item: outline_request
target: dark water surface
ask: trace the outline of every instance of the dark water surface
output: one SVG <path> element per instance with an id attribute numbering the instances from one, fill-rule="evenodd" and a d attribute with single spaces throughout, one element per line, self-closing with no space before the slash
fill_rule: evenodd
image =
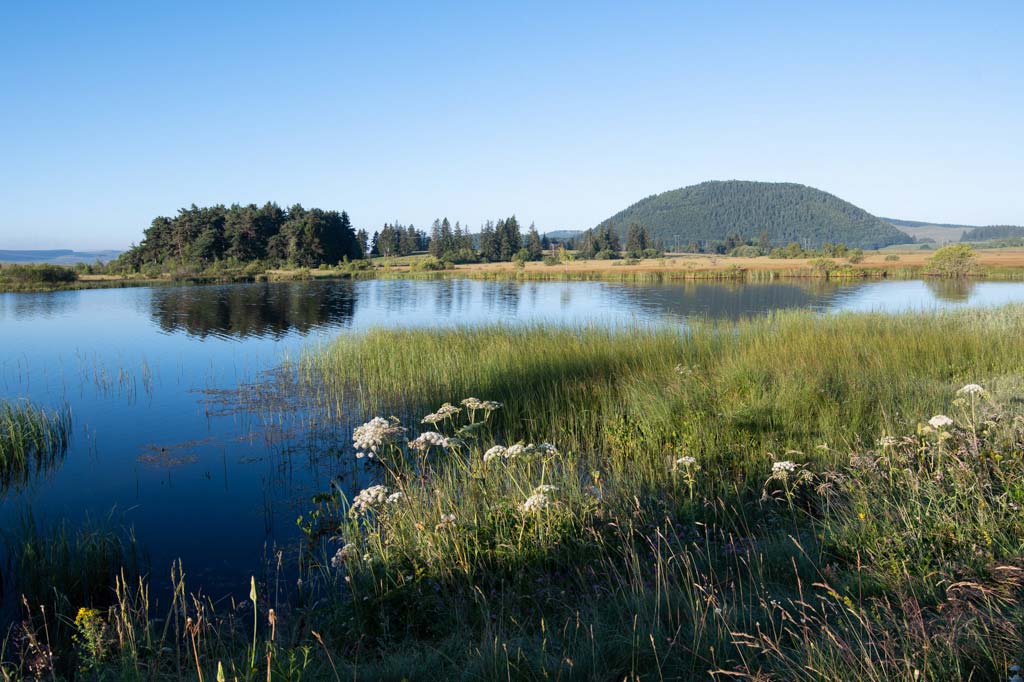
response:
<path id="1" fill-rule="evenodd" d="M 73 436 L 67 456 L 58 468 L 23 489 L 0 492 L 0 524 L 11 529 L 29 506 L 38 519 L 106 518 L 115 507 L 117 523 L 129 524 L 147 552 L 156 578 L 166 575 L 171 561 L 181 557 L 190 576 L 189 587 L 214 594 L 248 590 L 248 577 L 279 547 L 293 545 L 299 533 L 294 522 L 313 494 L 325 489 L 331 477 L 352 465 L 343 431 L 312 432 L 287 421 L 239 409 L 230 397 L 238 386 L 264 382 L 264 374 L 304 349 L 328 342 L 341 332 L 377 326 L 547 322 L 566 324 L 682 323 L 694 316 L 732 319 L 779 309 L 890 311 L 992 305 L 1024 300 L 1024 283 L 937 283 L 916 281 L 837 284 L 694 284 L 632 285 L 595 282 L 515 282 L 370 280 L 357 282 L 326 282 L 87 290 L 39 294 L 0 294 L 0 398 L 28 398 L 48 408 L 68 404 L 73 412 Z"/>

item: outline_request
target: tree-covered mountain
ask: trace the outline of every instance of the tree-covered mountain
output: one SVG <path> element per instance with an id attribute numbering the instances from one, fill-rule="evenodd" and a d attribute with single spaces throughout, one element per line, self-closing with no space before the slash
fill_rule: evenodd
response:
<path id="1" fill-rule="evenodd" d="M 1024 238 L 1024 226 L 1004 225 L 992 225 L 975 227 L 961 235 L 961 242 L 977 242 L 993 240 Z"/>
<path id="2" fill-rule="evenodd" d="M 623 238 L 632 222 L 646 227 L 652 240 L 671 250 L 683 249 L 697 245 L 703 247 L 727 240 L 731 235 L 768 242 L 773 245 L 784 245 L 794 242 L 805 248 L 819 248 L 826 243 L 843 243 L 854 248 L 879 248 L 887 245 L 912 242 L 912 238 L 881 219 L 829 193 L 799 184 L 744 181 L 711 181 L 650 196 L 607 219 Z"/>

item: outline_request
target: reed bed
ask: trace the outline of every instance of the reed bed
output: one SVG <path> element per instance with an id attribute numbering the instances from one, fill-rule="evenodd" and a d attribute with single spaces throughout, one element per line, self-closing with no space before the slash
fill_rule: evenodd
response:
<path id="1" fill-rule="evenodd" d="M 71 428 L 71 414 L 67 407 L 50 412 L 26 402 L 0 402 L 0 493 L 13 485 L 25 483 L 38 473 L 44 472 L 59 464 L 67 449 Z"/>
<path id="2" fill-rule="evenodd" d="M 173 605 L 158 621 L 144 589 L 118 585 L 111 605 L 77 624 L 73 649 L 45 674 L 138 679 L 547 679 L 894 680 L 1005 679 L 1022 654 L 1024 578 L 1024 341 L 1024 308 L 933 314 L 823 316 L 791 312 L 734 323 L 703 322 L 684 328 L 563 329 L 547 326 L 375 331 L 343 337 L 297 361 L 288 384 L 334 411 L 339 404 L 365 423 L 338 445 L 339 469 L 363 469 L 372 482 L 356 492 L 336 486 L 315 498 L 298 522 L 307 535 L 298 585 L 284 590 L 273 572 L 252 583 L 249 601 L 222 605 L 186 593 L 182 574 L 175 573 Z M 3 671 L 10 680 L 30 676 L 32 636 L 38 641 L 46 619 L 37 615 L 12 638 Z"/>
<path id="3" fill-rule="evenodd" d="M 839 263 L 830 268 L 815 268 L 804 265 L 785 265 L 783 260 L 777 267 L 748 267 L 737 264 L 729 264 L 728 258 L 723 258 L 721 266 L 684 268 L 675 264 L 639 269 L 627 266 L 599 265 L 591 269 L 572 269 L 556 266 L 529 269 L 511 268 L 461 267 L 449 270 L 431 271 L 402 270 L 385 268 L 377 271 L 373 276 L 384 279 L 474 279 L 500 281 L 605 281 L 647 283 L 682 281 L 714 281 L 767 282 L 781 280 L 882 280 L 943 279 L 931 276 L 926 265 L 847 265 Z M 971 274 L 970 280 L 1017 281 L 1024 279 L 1024 268 L 1012 266 L 986 266 L 977 266 Z"/>

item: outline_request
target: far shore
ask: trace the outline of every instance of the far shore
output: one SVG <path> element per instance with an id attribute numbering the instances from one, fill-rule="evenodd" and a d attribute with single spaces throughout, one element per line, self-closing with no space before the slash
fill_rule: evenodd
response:
<path id="1" fill-rule="evenodd" d="M 428 270 L 418 266 L 428 257 L 424 254 L 392 258 L 373 258 L 369 267 L 340 266 L 311 269 L 272 269 L 260 274 L 203 274 L 187 278 L 151 277 L 140 275 L 81 274 L 76 282 L 10 288 L 0 282 L 0 292 L 38 292 L 82 289 L 242 282 L 385 278 L 465 278 L 480 279 L 658 281 L 726 279 L 757 282 L 778 279 L 911 279 L 928 277 L 927 260 L 935 251 L 886 249 L 868 252 L 856 263 L 844 258 L 825 259 L 828 268 L 822 268 L 823 258 L 778 259 L 765 256 L 747 257 L 701 254 L 667 254 L 663 257 L 644 259 L 580 260 L 571 258 L 553 265 L 538 261 L 519 264 L 509 262 L 458 264 L 443 270 Z M 972 279 L 1024 280 L 1024 247 L 978 250 Z"/>

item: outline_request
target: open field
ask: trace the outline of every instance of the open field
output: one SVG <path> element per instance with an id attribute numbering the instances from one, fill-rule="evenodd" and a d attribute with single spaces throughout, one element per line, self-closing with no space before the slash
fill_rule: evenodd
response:
<path id="1" fill-rule="evenodd" d="M 693 279 L 723 277 L 822 277 L 822 273 L 814 268 L 818 258 L 776 259 L 765 257 L 742 257 L 695 254 L 670 254 L 663 258 L 636 260 L 574 260 L 555 265 L 547 265 L 541 262 L 528 262 L 522 268 L 510 263 L 465 264 L 443 272 L 447 276 L 571 279 L 636 278 Z M 827 259 L 844 270 L 843 276 L 884 277 L 906 278 L 923 276 L 926 264 L 934 250 L 907 249 L 866 252 L 862 261 L 852 264 L 842 258 Z M 978 276 L 1005 278 L 1024 277 L 1024 247 L 977 251 Z M 383 259 L 374 260 L 378 273 L 395 274 L 409 273 L 412 259 L 390 262 Z"/>
<path id="2" fill-rule="evenodd" d="M 1024 632 L 1024 464 L 1018 455 L 1024 442 L 1024 307 L 942 314 L 866 315 L 781 314 L 733 323 L 696 323 L 688 329 L 510 328 L 375 331 L 348 335 L 295 361 L 285 390 L 303 392 L 327 408 L 343 404 L 361 426 L 338 451 L 338 471 L 360 466 L 370 477 L 355 497 L 334 486 L 311 501 L 299 520 L 309 543 L 298 559 L 301 582 L 283 584 L 273 572 L 252 583 L 249 602 L 232 604 L 189 595 L 185 576 L 173 571 L 173 604 L 157 609 L 132 573 L 114 589 L 117 559 L 131 543 L 95 534 L 82 541 L 57 533 L 57 552 L 34 529 L 12 546 L 19 561 L 26 546 L 66 568 L 83 551 L 92 576 L 109 576 L 108 590 L 31 590 L 27 618 L 6 640 L 3 673 L 11 679 L 65 676 L 70 668 L 106 680 L 225 679 L 435 680 L 440 679 L 898 680 L 1005 679 Z M 37 569 L 44 575 L 62 575 L 45 560 Z M 50 641 L 61 643 L 55 659 L 46 657 Z"/>

